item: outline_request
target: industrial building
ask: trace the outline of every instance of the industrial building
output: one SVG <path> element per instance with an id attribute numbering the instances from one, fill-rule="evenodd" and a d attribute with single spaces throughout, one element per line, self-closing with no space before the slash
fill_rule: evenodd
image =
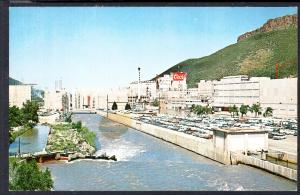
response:
<path id="1" fill-rule="evenodd" d="M 130 84 L 127 92 L 128 100 L 128 101 L 132 108 L 132 106 L 138 101 L 139 95 L 140 97 L 139 101 L 142 102 L 148 102 L 146 103 L 152 102 L 157 98 L 156 85 L 155 81 L 141 81 L 139 85 L 138 81 L 136 81 L 131 83 Z M 140 90 L 140 94 L 139 91 L 139 89 Z M 140 89 L 139 88 L 140 86 Z"/>
<path id="2" fill-rule="evenodd" d="M 200 81 L 198 84 L 199 93 L 207 94 L 207 97 L 212 99 L 212 105 L 216 111 L 228 111 L 229 106 L 235 105 L 239 108 L 242 104 L 251 106 L 253 104 L 260 103 L 263 112 L 267 107 L 271 107 L 273 110 L 273 116 L 283 118 L 281 117 L 293 118 L 297 118 L 297 78 L 271 79 L 268 77 L 249 77 L 245 75 L 240 75 L 236 76 L 231 76 L 225 77 L 218 81 Z"/>

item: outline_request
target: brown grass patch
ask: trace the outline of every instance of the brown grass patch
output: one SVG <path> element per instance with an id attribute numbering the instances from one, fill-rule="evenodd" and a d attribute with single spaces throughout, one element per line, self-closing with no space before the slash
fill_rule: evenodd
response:
<path id="1" fill-rule="evenodd" d="M 264 66 L 266 63 L 270 58 L 272 54 L 272 51 L 269 49 L 259 49 L 261 50 L 257 50 L 254 54 L 251 54 L 247 57 L 241 62 L 239 64 L 240 68 L 240 72 L 243 74 L 247 74 L 250 71 L 254 69 L 260 68 L 264 67 Z"/>

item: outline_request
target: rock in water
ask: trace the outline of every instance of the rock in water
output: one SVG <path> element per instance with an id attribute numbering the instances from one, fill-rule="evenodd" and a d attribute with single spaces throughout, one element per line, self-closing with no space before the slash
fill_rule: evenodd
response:
<path id="1" fill-rule="evenodd" d="M 114 155 L 109 158 L 111 160 L 117 161 L 116 156 Z"/>

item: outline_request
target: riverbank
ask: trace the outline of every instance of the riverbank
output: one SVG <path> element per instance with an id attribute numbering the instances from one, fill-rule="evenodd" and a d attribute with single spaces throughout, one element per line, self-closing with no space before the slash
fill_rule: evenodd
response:
<path id="1" fill-rule="evenodd" d="M 287 178 L 291 180 L 297 181 L 297 171 L 284 166 L 277 165 L 263 160 L 240 154 L 238 155 L 232 155 L 230 151 L 223 150 L 215 146 L 212 139 L 205 139 L 170 130 L 166 128 L 159 127 L 154 125 L 145 123 L 132 119 L 130 115 L 127 114 L 107 113 L 99 111 L 98 114 L 111 120 L 125 125 L 156 137 L 168 142 L 172 143 L 181 147 L 187 149 L 203 156 L 223 164 L 234 164 L 241 163 L 245 164 L 262 169 L 277 175 Z"/>
<path id="2" fill-rule="evenodd" d="M 81 121 L 87 128 L 96 133 L 97 139 L 101 145 L 101 151 L 111 155 L 115 154 L 119 158 L 117 162 L 102 160 L 78 160 L 70 162 L 59 163 L 45 163 L 41 164 L 44 168 L 49 167 L 54 178 L 54 191 L 148 191 L 152 190 L 161 191 L 174 191 L 178 190 L 191 191 L 245 190 L 246 191 L 284 191 L 297 190 L 297 183 L 252 167 L 243 165 L 229 166 L 225 166 L 195 153 L 139 131 L 95 114 L 75 114 L 73 117 L 74 121 Z"/>
<path id="3" fill-rule="evenodd" d="M 17 130 L 13 131 L 12 131 L 9 142 L 12 143 L 16 140 L 16 138 L 20 136 L 29 130 L 34 129 L 28 126 L 21 126 L 23 127 L 19 127 Z"/>

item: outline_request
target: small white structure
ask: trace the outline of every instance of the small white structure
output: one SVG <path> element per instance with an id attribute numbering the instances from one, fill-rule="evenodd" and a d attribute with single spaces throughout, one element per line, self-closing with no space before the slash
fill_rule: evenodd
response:
<path id="1" fill-rule="evenodd" d="M 218 128 L 214 129 L 213 137 L 214 145 L 219 151 L 220 152 L 239 152 L 256 151 L 260 151 L 262 150 L 267 151 L 268 149 L 268 133 L 266 130 L 262 129 L 251 129 L 235 128 L 223 129 Z"/>

